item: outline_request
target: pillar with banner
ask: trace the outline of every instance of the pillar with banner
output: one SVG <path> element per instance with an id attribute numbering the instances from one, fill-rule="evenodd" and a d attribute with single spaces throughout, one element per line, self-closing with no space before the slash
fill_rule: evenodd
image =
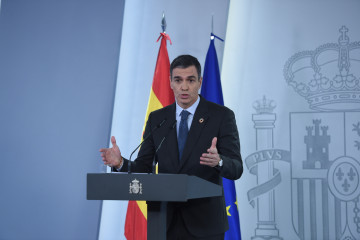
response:
<path id="1" fill-rule="evenodd" d="M 280 156 L 279 151 L 274 151 L 273 134 L 273 130 L 275 126 L 276 115 L 272 110 L 276 107 L 273 101 L 267 100 L 265 95 L 262 100 L 255 102 L 254 107 L 258 113 L 253 114 L 254 127 L 256 131 L 256 148 L 257 152 L 253 155 L 257 163 L 257 180 L 258 186 L 248 192 L 258 193 L 253 196 L 253 197 L 257 196 L 257 214 L 258 212 L 257 227 L 255 230 L 255 235 L 251 238 L 255 240 L 269 239 L 273 240 L 282 239 L 279 235 L 279 231 L 276 226 L 275 217 L 275 197 L 274 188 L 281 180 L 279 173 L 274 167 L 274 162 L 273 157 Z"/>

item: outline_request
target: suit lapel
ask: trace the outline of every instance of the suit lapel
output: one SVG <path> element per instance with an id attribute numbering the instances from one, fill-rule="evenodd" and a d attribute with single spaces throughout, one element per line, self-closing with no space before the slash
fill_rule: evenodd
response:
<path id="1" fill-rule="evenodd" d="M 178 151 L 177 134 L 175 120 L 176 122 L 176 105 L 175 103 L 171 105 L 169 110 L 167 114 L 167 118 L 169 123 L 169 128 L 172 128 L 172 124 L 174 124 L 175 122 L 175 129 L 171 129 L 167 137 L 168 139 L 167 150 L 166 149 L 167 154 L 166 159 L 169 159 L 169 164 L 173 165 L 171 169 L 178 169 L 179 162 L 178 157 L 179 156 Z"/>
<path id="2" fill-rule="evenodd" d="M 188 160 L 190 156 L 194 146 L 195 146 L 199 139 L 202 131 L 208 119 L 208 111 L 206 102 L 203 98 L 199 96 L 200 97 L 200 101 L 198 106 L 195 112 L 191 126 L 185 146 L 181 161 L 180 160 L 179 172 L 181 169 Z"/>

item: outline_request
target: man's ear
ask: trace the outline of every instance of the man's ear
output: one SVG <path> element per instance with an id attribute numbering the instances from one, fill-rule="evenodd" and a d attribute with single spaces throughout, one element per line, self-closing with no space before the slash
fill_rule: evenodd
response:
<path id="1" fill-rule="evenodd" d="M 171 76 L 169 78 L 170 84 L 170 88 L 173 89 L 172 83 Z"/>

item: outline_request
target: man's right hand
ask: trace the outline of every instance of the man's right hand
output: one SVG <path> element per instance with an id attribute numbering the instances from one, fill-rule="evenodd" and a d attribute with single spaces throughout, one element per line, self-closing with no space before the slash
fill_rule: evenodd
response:
<path id="1" fill-rule="evenodd" d="M 118 169 L 122 165 L 123 159 L 122 159 L 120 150 L 116 143 L 116 140 L 114 136 L 111 137 L 112 148 L 103 148 L 99 150 L 101 152 L 101 156 L 104 163 L 106 165 L 110 167 L 114 167 Z"/>

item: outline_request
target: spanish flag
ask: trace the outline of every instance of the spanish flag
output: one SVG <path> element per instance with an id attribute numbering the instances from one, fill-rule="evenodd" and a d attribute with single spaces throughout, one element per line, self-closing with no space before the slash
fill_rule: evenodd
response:
<path id="1" fill-rule="evenodd" d="M 153 111 L 164 107 L 173 103 L 175 101 L 173 92 L 170 87 L 170 63 L 166 44 L 167 40 L 171 41 L 169 36 L 165 32 L 160 34 L 160 36 L 157 41 L 161 40 L 160 48 L 158 54 L 152 86 L 150 93 L 146 115 L 145 120 L 144 129 L 149 115 Z M 127 240 L 142 240 L 147 239 L 147 206 L 145 201 L 129 201 L 127 211 L 125 225 L 125 236 Z"/>

